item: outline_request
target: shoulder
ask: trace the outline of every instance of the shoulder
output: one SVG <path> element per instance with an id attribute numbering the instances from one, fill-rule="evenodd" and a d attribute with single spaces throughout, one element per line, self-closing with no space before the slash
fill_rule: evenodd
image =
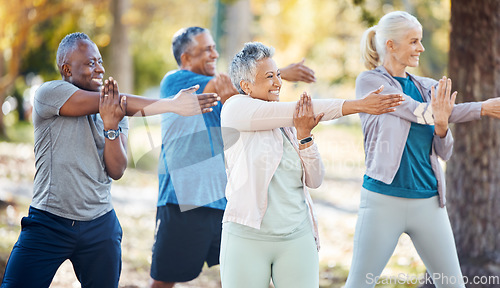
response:
<path id="1" fill-rule="evenodd" d="M 55 98 L 61 95 L 61 94 L 70 96 L 78 90 L 80 89 L 73 84 L 63 80 L 54 80 L 43 83 L 36 91 L 35 94 L 35 98 L 38 99 L 47 97 L 50 95 L 54 95 Z"/>
<path id="2" fill-rule="evenodd" d="M 216 92 L 215 82 L 215 78 L 211 78 L 206 84 L 204 89 L 203 92 L 204 93 L 216 93 L 217 91 Z"/>
<path id="3" fill-rule="evenodd" d="M 422 86 L 426 88 L 429 88 L 439 83 L 438 82 L 438 81 L 434 79 L 428 77 L 424 77 L 413 75 L 410 74 L 411 78 Z"/>
<path id="4" fill-rule="evenodd" d="M 382 79 L 384 78 L 384 74 L 382 72 L 375 69 L 372 70 L 364 71 L 359 74 L 356 79 L 356 81 L 363 81 L 375 79 Z"/>
<path id="5" fill-rule="evenodd" d="M 173 70 L 166 74 L 161 82 L 160 87 L 161 92 L 163 98 L 169 97 L 175 95 L 179 90 L 189 88 L 196 85 L 200 86 L 196 93 L 201 93 L 204 91 L 205 87 L 209 81 L 214 77 L 212 76 L 208 76 L 195 73 L 190 71 L 184 70 Z"/>
<path id="6" fill-rule="evenodd" d="M 230 97 L 225 103 L 224 106 L 228 104 L 235 105 L 248 103 L 256 101 L 260 101 L 262 100 L 255 99 L 248 95 L 240 94 Z"/>
<path id="7" fill-rule="evenodd" d="M 225 111 L 239 109 L 243 106 L 250 105 L 255 99 L 247 95 L 238 94 L 231 97 L 227 100 L 225 102 L 223 106 L 222 107 L 222 111 Z"/>
<path id="8" fill-rule="evenodd" d="M 43 83 L 37 90 L 38 91 L 48 91 L 62 87 L 65 88 L 70 88 L 75 87 L 73 88 L 78 89 L 78 87 L 77 87 L 71 83 L 63 80 L 55 80 L 51 81 L 48 81 Z"/>

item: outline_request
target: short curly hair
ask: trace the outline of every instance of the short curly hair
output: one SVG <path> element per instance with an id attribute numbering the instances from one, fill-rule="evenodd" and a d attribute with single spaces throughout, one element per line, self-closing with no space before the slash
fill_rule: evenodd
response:
<path id="1" fill-rule="evenodd" d="M 274 53 L 274 48 L 266 46 L 259 42 L 250 42 L 245 44 L 243 49 L 234 56 L 230 65 L 229 70 L 229 75 L 233 84 L 241 94 L 245 94 L 240 85 L 241 80 L 248 81 L 253 84 L 256 76 L 256 70 L 257 62 L 263 59 L 273 57 Z"/>
<path id="2" fill-rule="evenodd" d="M 93 43 L 89 36 L 84 33 L 80 32 L 76 32 L 67 35 L 62 39 L 59 45 L 56 56 L 57 66 L 61 74 L 62 74 L 62 66 L 64 63 L 66 56 L 70 53 L 74 51 L 74 50 L 77 46 L 78 41 L 82 40 L 86 40 L 91 42 Z"/>

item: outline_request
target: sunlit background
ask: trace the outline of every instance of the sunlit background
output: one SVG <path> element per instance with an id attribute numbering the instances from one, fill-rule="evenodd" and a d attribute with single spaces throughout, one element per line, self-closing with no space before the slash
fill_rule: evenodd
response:
<path id="1" fill-rule="evenodd" d="M 11 249 L 18 236 L 20 218 L 27 214 L 34 172 L 33 133 L 31 110 L 34 92 L 42 82 L 61 78 L 55 64 L 56 47 L 66 34 L 78 31 L 85 32 L 99 46 L 106 70 L 105 77 L 112 76 L 119 81 L 120 91 L 154 98 L 158 96 L 158 86 L 165 73 L 177 68 L 171 49 L 171 38 L 178 29 L 189 26 L 202 26 L 211 30 L 221 56 L 218 62 L 218 71 L 225 74 L 231 57 L 248 41 L 259 41 L 276 49 L 275 59 L 279 67 L 305 59 L 305 64 L 314 70 L 318 81 L 314 84 L 284 83 L 281 96 L 282 101 L 294 101 L 302 91 L 309 91 L 314 98 L 354 98 L 354 83 L 357 75 L 365 69 L 360 61 L 359 44 L 362 33 L 384 14 L 394 10 L 405 10 L 416 16 L 423 25 L 425 50 L 420 59 L 420 67 L 414 73 L 435 78 L 446 74 L 449 44 L 450 1 L 426 0 L 249 0 L 230 1 L 198 0 L 0 0 L 0 141 L 0 280 Z M 341 287 L 346 279 L 352 253 L 352 239 L 364 165 L 362 138 L 358 116 L 352 116 L 321 125 L 315 132 L 327 169 L 327 179 L 322 187 L 313 192 L 320 216 L 323 247 L 320 253 L 321 269 L 321 287 Z M 120 287 L 145 287 L 148 280 L 157 191 L 156 166 L 160 142 L 158 117 L 132 120 L 129 144 L 129 167 L 123 179 L 114 184 L 113 193 L 116 209 L 124 228 L 123 253 L 124 265 Z M 395 255 L 384 272 L 390 276 L 401 271 L 420 277 L 425 271 L 408 238 L 402 237 Z M 219 287 L 218 272 L 216 268 L 204 272 L 198 280 L 178 287 Z M 52 287 L 79 287 L 70 267 L 66 265 L 58 273 Z M 410 283 L 396 285 L 381 285 L 376 287 L 418 287 Z"/>

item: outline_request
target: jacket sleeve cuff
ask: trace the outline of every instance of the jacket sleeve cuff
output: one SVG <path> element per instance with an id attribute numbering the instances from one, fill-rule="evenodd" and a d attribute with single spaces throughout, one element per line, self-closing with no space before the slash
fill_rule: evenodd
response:
<path id="1" fill-rule="evenodd" d="M 453 150 L 454 139 L 452 135 L 451 130 L 448 128 L 447 132 L 445 137 L 442 138 L 438 135 L 434 135 L 434 142 L 433 140 L 435 150 L 437 155 L 441 158 L 446 161 L 451 157 Z"/>

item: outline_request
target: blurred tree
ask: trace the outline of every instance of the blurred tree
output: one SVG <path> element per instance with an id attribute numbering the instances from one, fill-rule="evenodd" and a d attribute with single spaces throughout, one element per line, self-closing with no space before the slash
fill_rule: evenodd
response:
<path id="1" fill-rule="evenodd" d="M 361 2 L 366 11 L 373 11 L 377 17 L 386 11 L 410 7 L 423 16 L 424 31 L 431 22 L 432 35 L 424 37 L 427 50 L 421 59 L 422 69 L 442 70 L 423 74 L 430 76 L 443 74 L 446 58 L 441 56 L 448 50 L 446 33 L 447 29 L 446 23 L 449 12 L 449 1 L 415 0 L 344 0 L 332 1 L 310 0 L 193 0 L 89 0 L 85 1 L 69 0 L 23 0 L 19 1 L 4 1 L 0 7 L 0 74 L 2 78 L 0 92 L 2 103 L 7 93 L 7 88 L 12 86 L 3 83 L 12 83 L 12 75 L 27 74 L 31 72 L 44 75 L 46 80 L 58 78 L 54 64 L 56 46 L 65 34 L 76 31 L 86 32 L 101 49 L 108 75 L 117 78 L 123 91 L 144 94 L 150 87 L 157 86 L 166 72 L 177 68 L 171 49 L 171 40 L 174 33 L 182 27 L 197 26 L 212 28 L 215 38 L 221 34 L 219 70 L 225 72 L 229 61 L 237 50 L 247 41 L 260 41 L 277 48 L 276 59 L 279 66 L 307 58 L 306 63 L 316 71 L 318 81 L 317 85 L 294 84 L 286 83 L 292 91 L 306 87 L 322 97 L 353 97 L 341 95 L 352 95 L 354 79 L 364 69 L 359 59 L 359 39 L 367 24 L 360 23 L 360 16 L 366 14 L 352 2 Z M 120 43 L 119 34 L 130 47 Z M 117 76 L 124 71 L 128 78 Z M 222 17 L 216 17 L 216 11 L 221 13 Z M 116 6 L 124 9 L 108 9 Z M 19 64 L 24 68 L 19 72 Z"/>
<path id="2" fill-rule="evenodd" d="M 497 281 L 500 274 L 500 197 L 500 121 L 487 118 L 480 121 L 458 124 L 453 127 L 453 133 L 455 140 L 454 155 L 447 165 L 448 201 L 449 214 L 454 228 L 455 239 L 463 273 L 471 282 L 474 276 L 495 276 Z M 450 59 L 449 70 L 454 86 L 458 93 L 457 102 L 480 101 L 500 95 L 500 17 L 500 0 L 452 0 L 451 12 Z M 500 287 L 498 283 L 470 284 L 466 287 Z"/>
<path id="3" fill-rule="evenodd" d="M 31 73 L 41 74 L 50 78 L 55 77 L 57 70 L 55 64 L 56 51 L 60 40 L 69 32 L 74 32 L 76 27 L 84 28 L 88 34 L 92 29 L 88 27 L 96 27 L 96 24 L 88 25 L 79 22 L 81 14 L 88 18 L 89 11 L 94 9 L 106 11 L 100 6 L 103 1 L 91 0 L 84 3 L 76 0 L 20 0 L 18 1 L 1 1 L 0 10 L 0 104 L 4 101 L 11 91 L 17 79 Z M 4 120 L 4 114 L 0 112 L 0 138 L 6 138 Z M 88 21 L 94 23 L 98 22 L 95 17 L 89 17 Z"/>
<path id="4" fill-rule="evenodd" d="M 134 91 L 133 86 L 134 86 L 133 77 L 133 60 L 131 52 L 130 43 L 128 32 L 130 28 L 128 24 L 127 17 L 131 5 L 129 0 L 111 0 L 111 11 L 113 20 L 110 43 L 110 57 L 108 57 L 108 61 L 109 65 L 107 66 L 109 70 L 107 74 L 114 77 L 119 83 L 120 91 L 131 93 Z"/>
<path id="5" fill-rule="evenodd" d="M 251 27 L 254 17 L 254 15 L 251 9 L 250 0 L 215 0 L 218 9 L 218 13 L 214 22 L 212 30 L 215 39 L 218 46 L 218 50 L 220 54 L 219 62 L 225 66 L 219 71 L 227 73 L 227 68 L 230 62 L 236 53 L 240 51 L 243 46 L 246 42 L 252 41 Z"/>
<path id="6" fill-rule="evenodd" d="M 171 41 L 175 32 L 184 27 L 197 26 L 211 28 L 211 22 L 215 9 L 215 0 L 186 0 L 182 1 L 174 0 L 131 0 L 131 7 L 125 16 L 126 22 L 129 28 L 129 36 L 131 40 L 131 48 L 133 57 L 134 73 L 134 87 L 135 93 L 144 94 L 149 88 L 158 86 L 166 72 L 173 69 L 177 69 L 177 65 L 173 56 L 171 48 Z"/>
<path id="7" fill-rule="evenodd" d="M 19 75 L 21 69 L 22 59 L 26 52 L 27 44 L 35 39 L 30 39 L 32 29 L 36 25 L 69 9 L 68 6 L 69 3 L 61 1 L 58 5 L 44 5 L 46 1 L 19 0 L 21 1 L 3 1 L 0 7 L 0 38 L 0 105 L 4 101 Z M 4 114 L 0 112 L 0 138 L 6 138 L 4 120 Z"/>

